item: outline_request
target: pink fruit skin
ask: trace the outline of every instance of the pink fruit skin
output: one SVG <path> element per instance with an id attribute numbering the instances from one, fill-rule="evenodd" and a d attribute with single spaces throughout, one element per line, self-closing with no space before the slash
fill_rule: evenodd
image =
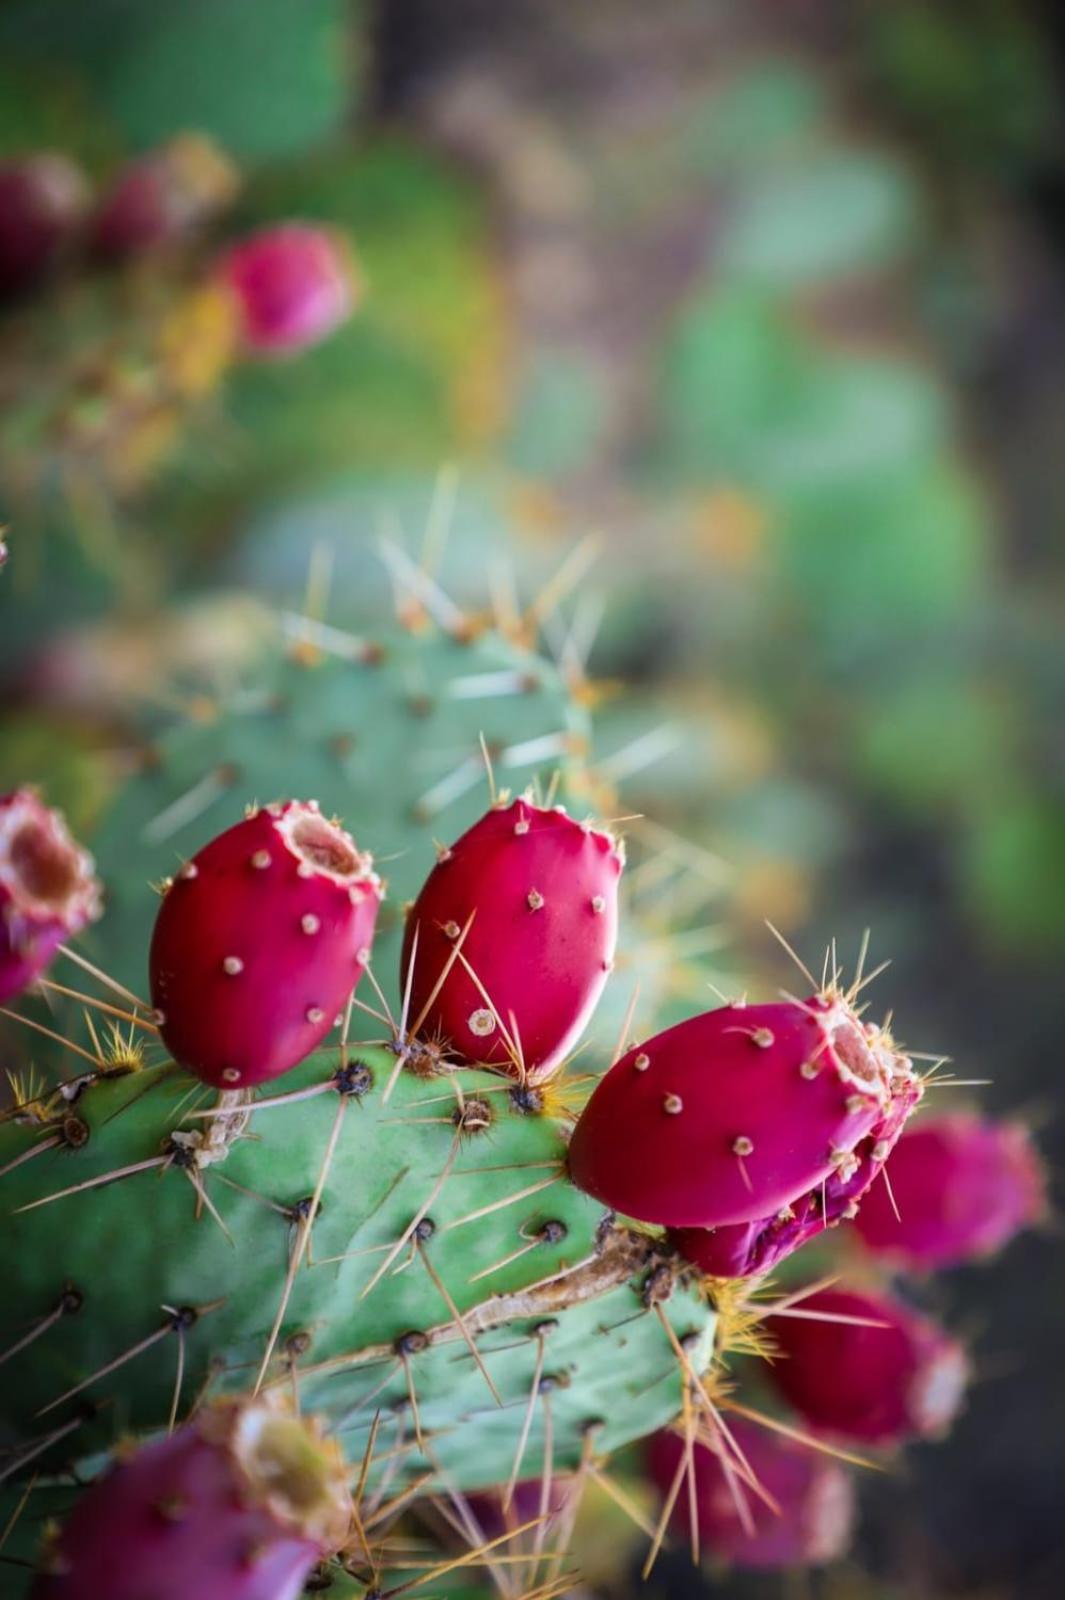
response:
<path id="1" fill-rule="evenodd" d="M 513 1058 L 519 1045 L 527 1082 L 535 1085 L 550 1077 L 589 1021 L 611 970 L 617 938 L 617 899 L 623 858 L 617 843 L 608 835 L 577 823 L 558 809 L 545 809 L 523 799 L 491 810 L 439 858 L 407 918 L 400 979 L 405 985 L 417 935 L 409 1020 L 420 1021 L 419 1036 L 441 1040 L 460 1059 L 518 1071 Z M 483 987 L 483 993 L 460 959 L 455 961 L 434 1000 L 433 991 L 470 916 L 474 917 L 460 952 Z"/>
<path id="2" fill-rule="evenodd" d="M 100 886 L 93 873 L 93 860 L 71 837 L 61 814 L 44 806 L 34 791 L 25 788 L 0 797 L 0 1004 L 26 989 L 47 967 L 59 946 L 79 931 L 100 912 Z"/>
<path id="3" fill-rule="evenodd" d="M 767 1370 L 779 1392 L 816 1430 L 850 1440 L 889 1445 L 916 1438 L 937 1436 L 946 1431 L 961 1403 L 969 1368 L 963 1347 L 938 1325 L 892 1297 L 832 1289 L 811 1294 L 800 1302 L 804 1318 L 775 1318 L 770 1325 L 779 1354 Z M 861 1319 L 879 1326 L 807 1319 L 806 1313 Z"/>
<path id="4" fill-rule="evenodd" d="M 882 1184 L 867 1196 L 857 1219 L 857 1228 L 868 1248 L 902 1266 L 921 1270 L 950 1266 L 990 1255 L 1024 1229 L 1040 1221 L 1047 1213 L 1046 1180 L 1042 1164 L 1027 1129 L 1017 1123 L 1000 1123 L 964 1111 L 919 1123 L 900 1140 L 890 1163 L 891 1196 Z"/>
<path id="5" fill-rule="evenodd" d="M 324 1554 L 319 1540 L 298 1535 L 281 1523 L 267 1506 L 250 1503 L 227 1452 L 201 1436 L 195 1425 L 187 1425 L 167 1438 L 144 1447 L 80 1496 L 32 1591 L 32 1600 L 297 1600 L 311 1566 Z"/>
<path id="6" fill-rule="evenodd" d="M 353 266 L 339 240 L 330 230 L 291 223 L 260 231 L 234 247 L 221 262 L 221 275 L 234 294 L 239 305 L 244 342 L 250 353 L 269 355 L 295 352 L 322 341 L 351 316 L 358 296 Z"/>
<path id="7" fill-rule="evenodd" d="M 825 1229 L 859 1216 L 897 1143 L 907 1119 L 922 1097 L 923 1087 L 916 1077 L 900 1083 L 886 1114 L 854 1149 L 854 1170 L 839 1171 L 775 1215 L 752 1222 L 724 1226 L 715 1229 L 693 1228 L 673 1230 L 670 1243 L 706 1275 L 722 1278 L 743 1278 L 765 1274 Z"/>
<path id="8" fill-rule="evenodd" d="M 729 1430 L 760 1484 L 779 1508 L 779 1515 L 748 1489 L 741 1487 L 753 1531 L 745 1528 L 717 1452 L 701 1443 L 694 1446 L 695 1514 L 700 1541 L 708 1551 L 739 1567 L 764 1570 L 825 1564 L 841 1557 L 850 1543 L 855 1517 L 855 1495 L 851 1479 L 838 1462 L 741 1419 L 729 1418 Z M 669 1495 L 684 1452 L 684 1440 L 673 1432 L 653 1434 L 645 1449 L 648 1471 L 663 1500 Z M 689 1539 L 691 1518 L 687 1481 L 682 1482 L 671 1521 L 678 1535 Z"/>
<path id="9" fill-rule="evenodd" d="M 163 899 L 153 934 L 149 962 L 152 1003 L 162 1015 L 161 1036 L 177 1061 L 206 1082 L 223 1089 L 246 1088 L 278 1077 L 316 1048 L 334 1024 L 365 969 L 382 889 L 369 860 L 340 829 L 326 822 L 313 803 L 291 802 L 259 809 L 209 843 L 179 873 Z M 315 859 L 317 849 L 325 850 L 325 865 Z"/>
<path id="10" fill-rule="evenodd" d="M 855 1167 L 855 1150 L 903 1104 L 910 1105 L 915 1077 L 910 1062 L 895 1051 L 889 1038 L 859 1022 L 842 996 L 830 994 L 802 1002 L 726 1006 L 691 1019 L 628 1051 L 599 1082 L 575 1129 L 569 1151 L 569 1172 L 577 1185 L 616 1210 L 642 1221 L 673 1226 L 717 1227 L 769 1219 L 836 1175 L 847 1182 Z"/>
<path id="11" fill-rule="evenodd" d="M 64 245 L 71 239 L 81 223 L 88 203 L 88 187 L 80 170 L 63 155 L 42 152 L 0 164 L 0 297 L 17 294 L 33 287 L 52 265 Z"/>

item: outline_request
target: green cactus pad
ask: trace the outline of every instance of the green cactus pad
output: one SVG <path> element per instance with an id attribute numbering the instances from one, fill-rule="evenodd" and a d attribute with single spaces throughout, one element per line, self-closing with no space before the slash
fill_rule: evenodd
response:
<path id="1" fill-rule="evenodd" d="M 507 1480 L 537 1375 L 542 1375 L 522 1471 L 540 1471 L 548 1429 L 555 1470 L 577 1467 L 588 1425 L 596 1424 L 596 1446 L 607 1452 L 669 1421 L 680 1404 L 681 1377 L 665 1318 L 699 1370 L 711 1361 L 715 1318 L 699 1292 L 676 1278 L 651 1239 L 616 1228 L 565 1176 L 563 1123 L 522 1109 L 509 1081 L 479 1071 L 426 1079 L 405 1068 L 385 1095 L 398 1062 L 389 1048 L 348 1044 L 344 1095 L 333 1086 L 341 1047 L 321 1052 L 284 1080 L 286 1094 L 323 1084 L 322 1092 L 258 1110 L 228 1126 L 187 1115 L 209 1099 L 202 1087 L 167 1065 L 100 1080 L 0 1127 L 0 1195 L 7 1213 L 0 1351 L 10 1351 L 3 1419 L 10 1461 L 72 1423 L 43 1458 L 82 1456 L 123 1429 L 152 1430 L 184 1412 L 205 1386 L 244 1389 L 256 1383 L 298 1385 L 301 1404 L 332 1422 L 352 1460 L 359 1460 L 376 1413 L 383 1413 L 371 1473 L 382 1472 L 398 1446 L 406 1474 L 441 1469 L 447 1481 L 466 1489 Z M 202 1163 L 172 1136 L 198 1138 L 202 1153 L 212 1131 L 226 1133 L 219 1158 Z M 293 1249 L 309 1234 L 309 1243 L 272 1341 Z M 413 1243 L 410 1229 L 425 1215 L 436 1227 L 423 1242 Z M 304 1220 L 317 1190 L 321 1206 L 312 1227 Z"/>

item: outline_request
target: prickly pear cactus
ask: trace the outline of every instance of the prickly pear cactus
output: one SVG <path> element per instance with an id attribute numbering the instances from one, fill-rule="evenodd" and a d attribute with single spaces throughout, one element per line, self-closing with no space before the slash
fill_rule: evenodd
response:
<path id="1" fill-rule="evenodd" d="M 77 1071 L 56 1090 L 26 1071 L 0 1127 L 0 1185 L 8 1218 L 9 1294 L 0 1313 L 0 1357 L 7 1369 L 0 1468 L 18 1481 L 25 1468 L 88 1460 L 126 1429 L 147 1434 L 170 1426 L 209 1396 L 253 1390 L 297 1395 L 301 1409 L 318 1414 L 362 1473 L 364 1495 L 494 1486 L 518 1475 L 571 1472 L 668 1422 L 680 1407 L 686 1372 L 707 1373 L 715 1360 L 716 1315 L 694 1272 L 647 1231 L 625 1228 L 567 1178 L 568 1130 L 584 1091 L 565 1077 L 535 1088 L 496 1071 L 414 1069 L 385 1018 L 401 1008 L 400 913 L 435 859 L 433 837 L 451 840 L 485 807 L 485 750 L 499 783 L 551 785 L 587 810 L 587 718 L 551 665 L 493 635 L 399 627 L 363 642 L 302 621 L 298 643 L 257 666 L 251 686 L 155 740 L 94 843 L 109 902 L 91 950 L 113 980 L 141 994 L 159 883 L 248 805 L 294 786 L 343 812 L 390 881 L 372 953 L 380 994 L 349 1014 L 340 1035 L 259 1097 L 214 1091 L 161 1057 L 157 1028 L 142 1005 L 103 989 L 121 1030 L 109 1047 L 69 1029 Z"/>
<path id="2" fill-rule="evenodd" d="M 132 1433 L 149 1466 L 157 1435 L 197 1448 L 200 1419 L 228 1402 L 285 1406 L 315 1420 L 348 1462 L 351 1536 L 325 1555 L 306 1592 L 352 1593 L 368 1600 L 518 1560 L 520 1534 L 532 1541 L 526 1597 L 554 1600 L 573 1586 L 563 1567 L 582 1488 L 618 1449 L 671 1428 L 669 1485 L 653 1536 L 649 1570 L 687 1480 L 698 1523 L 700 1474 L 725 1478 L 746 1538 L 745 1494 L 763 1492 L 755 1469 L 722 1418 L 722 1410 L 796 1434 L 734 1397 L 731 1356 L 767 1353 L 766 1320 L 796 1316 L 816 1378 L 821 1367 L 817 1285 L 765 1299 L 766 1271 L 815 1236 L 848 1219 L 902 1134 L 925 1085 L 884 1030 L 854 1009 L 864 987 L 861 970 L 848 990 L 835 968 L 807 1001 L 733 1002 L 627 1047 L 634 1027 L 627 1013 L 612 1066 L 592 1093 L 593 1074 L 573 1070 L 575 1038 L 613 965 L 617 885 L 624 854 L 614 836 L 553 809 L 559 791 L 589 810 L 597 793 L 584 759 L 589 729 L 558 671 L 521 647 L 458 619 L 431 629 L 419 608 L 371 641 L 289 618 L 289 644 L 258 663 L 243 687 L 154 739 L 95 842 L 111 912 L 62 965 L 36 977 L 55 1009 L 51 1026 L 22 995 L 17 1038 L 66 1036 L 72 1069 L 47 1085 L 28 1064 L 0 1118 L 0 1476 L 13 1482 L 0 1516 L 18 1532 L 9 1560 L 33 1569 L 26 1536 L 70 1510 L 118 1437 Z M 390 1537 L 414 1500 L 447 1512 L 466 1549 L 434 1560 Z M 309 975 L 330 992 L 280 1053 L 272 1023 Z M 924 1319 L 937 1406 L 942 1352 L 951 1360 L 951 1414 L 966 1376 L 962 1348 Z M 769 1403 L 846 1436 L 815 1384 Z M 75 1511 L 65 1540 L 48 1544 L 34 1600 L 65 1574 L 47 1565 L 47 1550 L 75 1553 L 94 1519 Z M 826 1320 L 855 1372 L 856 1416 L 868 1397 L 851 1316 Z M 542 801 L 495 792 L 485 813 L 483 772 L 543 789 Z M 948 1408 L 899 1413 L 900 1440 L 945 1424 Z M 878 1390 L 909 1394 L 907 1349 Z M 260 804 L 299 779 L 304 804 Z M 351 838 L 308 802 L 343 810 Z M 530 1494 L 536 1514 L 515 1530 L 515 1512 Z M 222 1585 L 219 1600 L 269 1592 Z"/>

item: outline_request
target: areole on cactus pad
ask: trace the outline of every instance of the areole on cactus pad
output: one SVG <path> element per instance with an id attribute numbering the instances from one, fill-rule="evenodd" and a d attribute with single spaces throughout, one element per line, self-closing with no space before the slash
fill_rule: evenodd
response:
<path id="1" fill-rule="evenodd" d="M 836 1176 L 845 1186 L 887 1155 L 881 1141 L 894 1137 L 920 1092 L 912 1066 L 886 1033 L 860 1021 L 846 995 L 833 988 L 804 1002 L 728 1005 L 688 1020 L 629 1050 L 600 1081 L 577 1124 L 569 1151 L 569 1169 L 575 1183 L 622 1213 L 650 1223 L 714 1228 L 769 1220 Z"/>
<path id="2" fill-rule="evenodd" d="M 501 1067 L 535 1086 L 552 1075 L 589 1020 L 612 968 L 618 929 L 617 891 L 624 860 L 621 846 L 607 833 L 573 821 L 562 807 L 545 808 L 523 798 L 492 808 L 454 844 L 440 847 L 436 864 L 408 915 L 401 964 L 401 982 L 410 984 L 410 1014 L 420 1020 L 421 1032 L 464 1061 Z"/>
<path id="3" fill-rule="evenodd" d="M 225 1089 L 247 1088 L 277 1077 L 311 1053 L 334 1026 L 368 963 L 382 887 L 368 855 L 360 854 L 349 834 L 322 816 L 315 802 L 289 802 L 251 808 L 246 817 L 210 842 L 180 869 L 165 891 L 155 926 L 149 957 L 151 994 L 163 1039 L 177 1061 L 206 1082 Z"/>

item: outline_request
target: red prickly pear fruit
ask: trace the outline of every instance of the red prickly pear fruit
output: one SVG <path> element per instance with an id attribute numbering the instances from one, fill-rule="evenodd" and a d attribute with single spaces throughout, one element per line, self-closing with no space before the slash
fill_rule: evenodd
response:
<path id="1" fill-rule="evenodd" d="M 856 1499 L 852 1479 L 837 1461 L 742 1419 L 729 1418 L 729 1430 L 761 1487 L 775 1504 L 777 1511 L 741 1483 L 732 1488 L 716 1447 L 696 1442 L 693 1455 L 695 1520 L 701 1543 L 712 1553 L 738 1567 L 766 1570 L 826 1564 L 843 1556 L 850 1542 L 855 1521 Z M 666 1431 L 653 1435 L 645 1448 L 648 1472 L 663 1500 L 670 1494 L 684 1454 L 684 1441 L 677 1433 Z M 682 1482 L 671 1519 L 677 1534 L 691 1538 L 691 1506 L 687 1486 Z M 748 1514 L 747 1525 L 736 1501 L 740 1493 Z"/>
<path id="2" fill-rule="evenodd" d="M 802 1317 L 774 1318 L 773 1333 L 779 1356 L 767 1370 L 780 1394 L 818 1431 L 853 1440 L 886 1445 L 944 1434 L 959 1408 L 968 1378 L 968 1363 L 963 1346 L 935 1322 L 900 1301 L 887 1296 L 832 1289 L 810 1294 L 801 1301 Z"/>
<path id="3" fill-rule="evenodd" d="M 149 961 L 152 1002 L 162 1017 L 159 1032 L 176 1060 L 202 1080 L 222 1089 L 250 1088 L 288 1071 L 319 1045 L 348 1001 L 366 966 L 382 891 L 369 855 L 359 853 L 350 835 L 321 815 L 315 802 L 294 801 L 256 809 L 208 844 L 181 869 L 165 894 L 154 928 Z"/>
<path id="4" fill-rule="evenodd" d="M 834 990 L 800 1002 L 726 1006 L 690 1019 L 631 1049 L 601 1079 L 576 1125 L 569 1151 L 569 1170 L 575 1184 L 616 1210 L 642 1221 L 673 1226 L 717 1227 L 769 1219 L 836 1176 L 846 1184 L 861 1171 L 860 1149 L 877 1128 L 910 1111 L 920 1090 L 910 1060 L 897 1051 L 888 1034 L 860 1021 L 846 997 Z"/>
<path id="5" fill-rule="evenodd" d="M 314 1563 L 342 1546 L 349 1529 L 350 1499 L 340 1453 L 323 1443 L 310 1424 L 260 1400 L 212 1405 L 170 1436 L 144 1445 L 82 1494 L 65 1525 L 47 1547 L 31 1600 L 215 1600 L 296 1600 Z"/>
<path id="6" fill-rule="evenodd" d="M 401 972 L 404 984 L 413 959 L 409 1015 L 421 1036 L 440 1039 L 457 1058 L 523 1074 L 530 1085 L 542 1083 L 555 1071 L 590 1019 L 611 970 L 617 937 L 618 885 L 623 866 L 623 849 L 609 834 L 571 820 L 561 808 L 544 809 L 523 798 L 492 808 L 449 849 L 443 849 L 407 918 Z M 459 958 L 454 952 L 465 928 Z"/>
<path id="7" fill-rule="evenodd" d="M 1039 1222 L 1047 1213 L 1046 1173 L 1028 1130 L 1019 1123 L 994 1122 L 966 1110 L 917 1125 L 899 1142 L 890 1165 L 891 1192 L 882 1184 L 864 1200 L 856 1225 L 867 1247 L 901 1266 L 920 1270 L 951 1266 L 990 1255 L 1025 1228 Z"/>
<path id="8" fill-rule="evenodd" d="M 299 351 L 324 340 L 351 316 L 359 297 L 359 284 L 351 254 L 340 237 L 331 230 L 298 223 L 289 223 L 259 231 L 233 247 L 223 259 L 219 270 L 237 303 L 244 347 L 254 355 L 281 355 Z"/>
<path id="9" fill-rule="evenodd" d="M 73 840 L 61 812 L 47 808 L 32 789 L 21 789 L 0 797 L 0 1004 L 28 987 L 47 967 L 59 946 L 100 914 L 100 885 L 94 874 L 92 857 Z"/>
<path id="10" fill-rule="evenodd" d="M 65 245 L 73 238 L 81 224 L 89 202 L 88 184 L 79 168 L 62 154 L 38 153 L 0 164 L 0 299 L 16 295 L 34 287 L 53 265 Z"/>
<path id="11" fill-rule="evenodd" d="M 765 1274 L 815 1236 L 858 1215 L 899 1139 L 906 1121 L 922 1097 L 923 1087 L 916 1075 L 900 1081 L 885 1115 L 853 1149 L 852 1159 L 812 1189 L 768 1218 L 713 1228 L 674 1229 L 669 1236 L 672 1246 L 705 1275 L 720 1278 L 743 1278 Z"/>
<path id="12" fill-rule="evenodd" d="M 223 209 L 234 198 L 239 183 L 237 172 L 226 156 L 207 138 L 198 134 L 182 134 L 159 149 L 124 166 L 101 202 L 92 223 L 91 246 L 98 256 L 115 262 L 175 243 Z"/>

